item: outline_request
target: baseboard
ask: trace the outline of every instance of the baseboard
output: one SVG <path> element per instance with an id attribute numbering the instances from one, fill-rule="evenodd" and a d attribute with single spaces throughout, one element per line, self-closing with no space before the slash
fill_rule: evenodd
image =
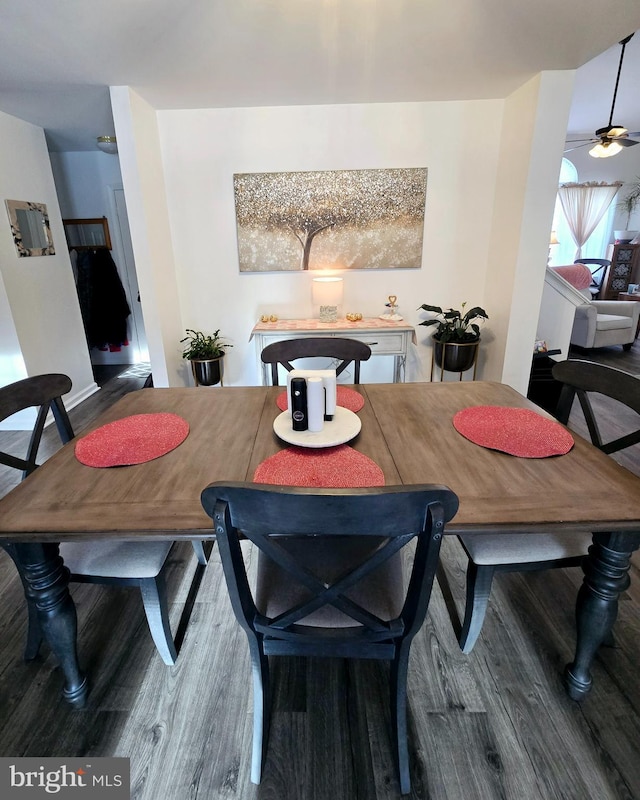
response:
<path id="1" fill-rule="evenodd" d="M 90 384 L 78 392 L 65 396 L 63 399 L 67 412 L 101 389 L 95 381 Z"/>

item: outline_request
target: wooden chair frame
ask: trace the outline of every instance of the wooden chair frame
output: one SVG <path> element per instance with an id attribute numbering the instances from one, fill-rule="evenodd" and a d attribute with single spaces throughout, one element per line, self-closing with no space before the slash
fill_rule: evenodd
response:
<path id="1" fill-rule="evenodd" d="M 607 275 L 608 270 L 611 265 L 611 261 L 607 259 L 591 258 L 577 259 L 574 264 L 582 264 L 588 266 L 592 274 L 592 281 L 589 287 L 593 300 L 598 299 L 603 285 Z M 596 269 L 591 269 L 591 265 L 598 265 Z"/>
<path id="2" fill-rule="evenodd" d="M 38 408 L 36 421 L 31 436 L 26 459 L 19 458 L 7 453 L 0 452 L 0 464 L 21 470 L 25 479 L 37 466 L 36 459 L 46 420 L 49 410 L 53 413 L 54 418 L 61 441 L 64 445 L 74 437 L 73 430 L 61 397 L 70 391 L 72 386 L 71 378 L 63 374 L 44 374 L 24 379 L 0 388 L 0 422 L 12 415 L 33 407 Z"/>
<path id="3" fill-rule="evenodd" d="M 60 440 L 64 445 L 73 438 L 74 433 L 61 396 L 67 394 L 72 388 L 72 380 L 66 374 L 52 373 L 29 377 L 0 388 L 0 422 L 13 415 L 31 408 L 37 408 L 37 416 L 30 438 L 26 458 L 22 458 L 0 451 L 0 464 L 22 471 L 23 480 L 37 468 L 37 456 L 48 413 L 52 411 Z M 24 654 L 25 660 L 31 660 L 37 656 L 41 640 L 40 626 L 35 605 L 27 599 L 28 622 L 27 637 Z M 2 546 L 15 563 L 26 591 L 27 587 L 20 566 L 19 558 L 14 544 L 3 542 Z"/>
<path id="4" fill-rule="evenodd" d="M 607 454 L 612 454 L 640 442 L 640 429 L 610 442 L 604 444 L 589 397 L 589 393 L 598 393 L 609 397 L 625 405 L 640 415 L 640 379 L 624 371 L 585 360 L 576 360 L 561 361 L 553 366 L 552 373 L 554 379 L 563 383 L 556 414 L 559 421 L 567 425 L 574 399 L 577 396 L 583 411 L 592 443 Z"/>
<path id="5" fill-rule="evenodd" d="M 410 791 L 407 727 L 406 681 L 410 644 L 426 616 L 445 523 L 453 517 L 459 504 L 456 495 L 444 486 L 427 485 L 356 489 L 315 489 L 236 483 L 213 483 L 202 492 L 203 508 L 212 518 L 233 610 L 248 639 L 252 663 L 254 719 L 251 780 L 260 783 L 267 742 L 269 723 L 269 656 L 293 655 L 383 659 L 391 661 L 391 688 L 394 743 L 402 794 Z M 417 539 L 411 574 L 404 593 L 402 611 L 396 619 L 383 620 L 345 594 L 412 540 Z M 299 583 L 311 592 L 311 598 L 270 619 L 258 609 L 248 581 L 240 540 L 247 538 L 286 573 L 286 579 Z M 287 539 L 311 536 L 313 540 L 368 538 L 378 544 L 370 557 L 343 572 L 334 582 L 327 582 L 296 561 L 286 546 Z M 321 627 L 301 624 L 308 614 L 326 605 L 345 613 L 355 623 L 350 627 Z"/>
<path id="6" fill-rule="evenodd" d="M 369 359 L 371 355 L 371 348 L 363 342 L 353 339 L 338 337 L 304 337 L 294 339 L 287 339 L 267 345 L 262 351 L 261 356 L 262 363 L 271 364 L 271 376 L 273 386 L 278 385 L 278 365 L 281 364 L 288 372 L 295 368 L 290 362 L 301 358 L 316 357 L 323 357 L 342 360 L 336 368 L 336 378 L 353 362 L 354 366 L 354 384 L 358 384 L 360 380 L 360 363 Z"/>
<path id="7" fill-rule="evenodd" d="M 438 567 L 438 578 L 461 649 L 465 653 L 471 652 L 481 631 L 489 601 L 493 577 L 496 572 L 515 572 L 581 566 L 592 540 L 590 532 L 563 534 L 560 542 L 567 542 L 567 549 L 577 553 L 563 558 L 558 558 L 497 563 L 476 563 L 471 550 L 481 548 L 483 535 L 490 541 L 491 535 L 480 534 L 458 537 L 469 559 L 466 578 L 466 594 L 464 618 L 460 624 L 446 573 L 442 564 Z M 640 379 L 623 371 L 585 360 L 566 360 L 552 366 L 553 378 L 563 384 L 556 412 L 557 420 L 567 425 L 574 400 L 577 396 L 583 411 L 592 443 L 604 452 L 610 454 L 640 442 L 640 429 L 609 442 L 603 442 L 594 411 L 588 395 L 593 392 L 602 394 L 618 401 L 640 414 Z M 536 534 L 526 534 L 520 546 L 518 539 L 523 534 L 502 534 L 506 547 L 513 543 L 513 556 L 517 555 L 520 547 L 536 548 Z"/>
<path id="8" fill-rule="evenodd" d="M 23 480 L 37 468 L 37 456 L 48 412 L 52 411 L 61 442 L 66 445 L 75 435 L 62 399 L 72 388 L 72 380 L 65 374 L 44 374 L 30 377 L 0 388 L 0 422 L 16 413 L 34 407 L 38 409 L 36 421 L 31 435 L 26 458 L 20 458 L 8 453 L 0 452 L 0 464 L 21 470 Z M 171 633 L 165 581 L 165 563 L 173 543 L 149 542 L 149 546 L 156 552 L 166 546 L 165 560 L 157 575 L 143 578 L 129 577 L 107 577 L 70 571 L 69 581 L 129 586 L 137 586 L 140 590 L 150 631 L 159 653 L 166 664 L 174 664 L 177 657 L 176 646 Z M 25 660 L 33 660 L 38 654 L 42 639 L 41 629 L 37 609 L 31 601 L 27 599 L 28 613 L 28 629 L 24 655 Z M 197 590 L 207 558 L 202 541 L 192 540 L 198 563 L 191 588 Z M 59 551 L 68 554 L 70 562 L 82 548 L 90 547 L 92 542 L 62 543 Z M 12 543 L 2 543 L 3 547 L 13 560 L 23 580 L 17 548 Z M 126 559 L 127 549 L 135 543 L 121 542 L 122 557 Z"/>

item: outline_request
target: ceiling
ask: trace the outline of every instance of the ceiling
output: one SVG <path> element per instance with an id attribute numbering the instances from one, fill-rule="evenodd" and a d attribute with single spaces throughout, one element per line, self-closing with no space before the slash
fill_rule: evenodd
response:
<path id="1" fill-rule="evenodd" d="M 84 0 L 0 0 L 0 110 L 45 128 L 50 150 L 94 150 L 96 136 L 113 134 L 108 85 L 130 85 L 156 109 L 166 109 L 504 98 L 541 70 L 578 69 L 569 132 L 591 132 L 608 121 L 620 50 L 619 40 L 640 27 L 640 2 L 633 0 L 471 0 L 191 0 L 112 0 L 108 3 L 88 3 Z M 627 47 L 614 121 L 640 131 L 640 34 Z"/>

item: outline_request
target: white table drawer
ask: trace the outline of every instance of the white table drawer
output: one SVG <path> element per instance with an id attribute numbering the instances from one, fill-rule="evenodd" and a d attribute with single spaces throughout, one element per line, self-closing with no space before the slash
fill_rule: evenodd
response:
<path id="1" fill-rule="evenodd" d="M 255 338 L 258 361 L 263 348 L 273 342 L 285 339 L 329 336 L 352 338 L 367 344 L 371 348 L 372 356 L 390 356 L 394 358 L 393 382 L 400 382 L 404 376 L 404 369 L 410 344 L 415 340 L 415 332 L 413 327 L 403 322 L 381 323 L 379 318 L 365 318 L 362 322 L 362 327 L 340 320 L 334 323 L 320 324 L 317 319 L 277 321 L 273 323 L 257 323 L 252 332 L 250 338 Z M 269 371 L 268 366 L 259 362 L 263 383 L 269 384 Z"/>
<path id="2" fill-rule="evenodd" d="M 373 354 L 401 354 L 405 352 L 405 335 L 402 333 L 390 333 L 386 331 L 381 335 L 375 332 L 361 334 L 357 335 L 350 334 L 348 337 L 369 345 Z"/>

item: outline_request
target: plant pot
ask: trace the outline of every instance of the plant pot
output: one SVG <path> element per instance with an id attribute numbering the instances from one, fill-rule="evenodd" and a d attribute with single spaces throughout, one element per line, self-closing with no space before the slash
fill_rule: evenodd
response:
<path id="1" fill-rule="evenodd" d="M 640 231 L 636 230 L 615 230 L 614 235 L 616 242 L 624 244 L 630 243 L 639 235 Z"/>
<path id="2" fill-rule="evenodd" d="M 473 367 L 476 359 L 479 340 L 462 343 L 449 342 L 443 343 L 438 340 L 434 336 L 434 356 L 435 362 L 442 370 L 454 372 L 463 372 Z"/>
<path id="3" fill-rule="evenodd" d="M 213 386 L 219 383 L 222 385 L 222 381 L 224 368 L 224 355 L 213 359 L 191 359 L 190 361 L 196 386 L 200 385 L 205 386 Z"/>

